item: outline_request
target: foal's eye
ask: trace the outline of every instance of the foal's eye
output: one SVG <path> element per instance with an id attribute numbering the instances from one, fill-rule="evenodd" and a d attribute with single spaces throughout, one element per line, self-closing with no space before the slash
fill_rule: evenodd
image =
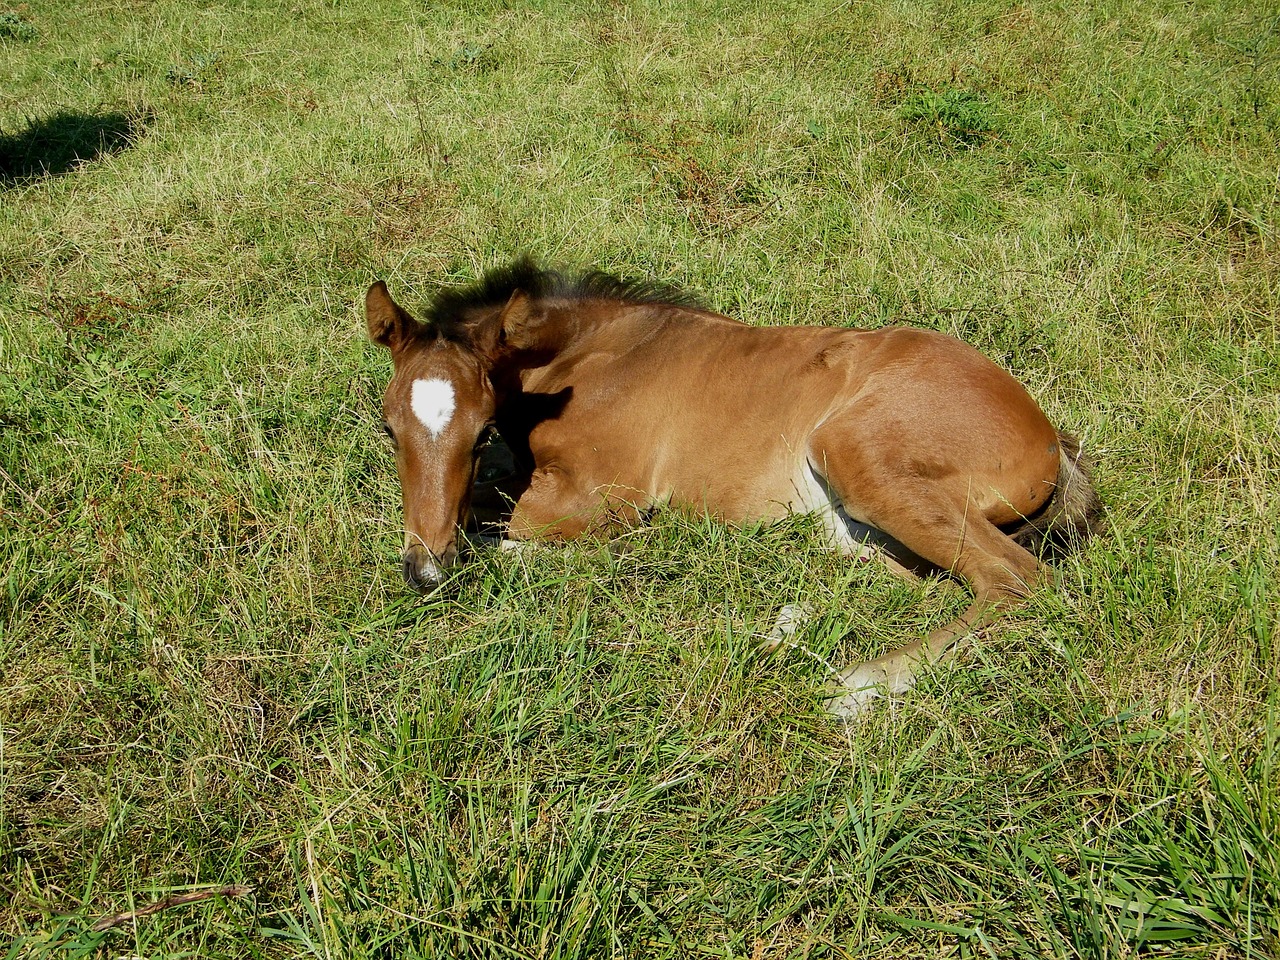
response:
<path id="1" fill-rule="evenodd" d="M 388 423 L 384 421 L 381 425 L 383 431 L 388 438 L 389 438 L 393 445 L 396 443 L 396 438 L 392 429 Z"/>
<path id="2" fill-rule="evenodd" d="M 483 447 L 488 444 L 494 435 L 495 431 L 493 425 L 486 425 L 481 431 L 474 445 L 474 449 L 477 453 Z"/>

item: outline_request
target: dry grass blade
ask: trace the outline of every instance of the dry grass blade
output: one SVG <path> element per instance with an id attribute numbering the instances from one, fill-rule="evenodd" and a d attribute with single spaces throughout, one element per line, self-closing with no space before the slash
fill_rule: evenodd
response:
<path id="1" fill-rule="evenodd" d="M 104 917 L 95 922 L 90 929 L 96 932 L 102 932 L 124 924 L 174 908 L 204 901 L 219 897 L 241 897 L 253 892 L 253 887 L 246 885 L 224 885 L 217 887 L 172 894 L 139 908 Z"/>

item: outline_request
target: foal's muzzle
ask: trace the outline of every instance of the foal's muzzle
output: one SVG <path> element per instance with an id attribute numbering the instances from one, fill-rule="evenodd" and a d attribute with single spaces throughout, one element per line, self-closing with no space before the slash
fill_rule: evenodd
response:
<path id="1" fill-rule="evenodd" d="M 446 578 L 447 571 L 458 562 L 458 551 L 456 545 L 450 544 L 440 556 L 434 554 L 421 544 L 414 544 L 405 551 L 403 558 L 403 576 L 409 587 L 422 593 L 430 593 L 439 587 Z"/>

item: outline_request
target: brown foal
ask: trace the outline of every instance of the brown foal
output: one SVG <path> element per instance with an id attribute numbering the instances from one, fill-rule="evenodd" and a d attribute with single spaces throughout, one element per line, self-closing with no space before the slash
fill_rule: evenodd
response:
<path id="1" fill-rule="evenodd" d="M 510 449 L 518 469 L 502 490 L 508 501 L 505 537 L 514 540 L 602 535 L 665 504 L 705 511 L 730 522 L 818 513 L 832 545 L 850 555 L 867 556 L 874 545 L 909 566 L 932 565 L 967 581 L 975 600 L 955 621 L 886 655 L 841 671 L 829 709 L 848 716 L 877 695 L 908 690 L 921 664 L 935 661 L 995 611 L 1024 598 L 1042 577 L 1041 557 L 1076 546 L 1091 531 L 1101 513 L 1076 441 L 1057 431 L 1020 383 L 977 351 L 953 338 L 925 330 L 750 326 L 700 308 L 685 295 L 596 274 L 570 279 L 520 260 L 466 289 L 444 291 L 421 323 L 393 301 L 381 281 L 367 291 L 366 314 L 370 338 L 390 349 L 395 371 L 384 398 L 385 426 L 395 445 L 405 516 L 404 576 L 415 589 L 435 588 L 458 558 L 458 538 L 470 515 L 481 453 L 494 426 Z"/>

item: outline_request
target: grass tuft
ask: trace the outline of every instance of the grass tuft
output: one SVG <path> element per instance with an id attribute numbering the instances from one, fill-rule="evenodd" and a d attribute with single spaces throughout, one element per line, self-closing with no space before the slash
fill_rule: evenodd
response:
<path id="1" fill-rule="evenodd" d="M 947 89 L 940 92 L 926 89 L 907 94 L 899 109 L 899 116 L 907 122 L 932 128 L 941 144 L 948 146 L 974 147 L 997 134 L 997 123 L 993 106 L 986 98 L 976 92 L 958 89 Z"/>

